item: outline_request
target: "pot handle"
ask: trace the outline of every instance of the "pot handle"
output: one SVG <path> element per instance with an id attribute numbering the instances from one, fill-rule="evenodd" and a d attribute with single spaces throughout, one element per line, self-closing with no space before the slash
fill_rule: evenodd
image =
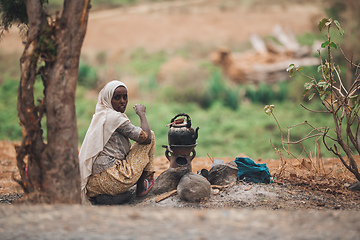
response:
<path id="1" fill-rule="evenodd" d="M 194 148 L 192 151 L 192 155 L 190 157 L 189 161 L 191 161 L 195 158 L 196 154 L 196 152 Z"/>
<path id="2" fill-rule="evenodd" d="M 166 148 L 165 154 L 166 158 L 170 161 L 172 160 L 170 158 L 171 154 L 170 156 L 170 151 L 167 149 Z"/>
<path id="3" fill-rule="evenodd" d="M 173 152 L 170 147 L 171 146 L 163 145 L 161 146 L 164 148 L 166 148 L 165 155 L 168 160 L 171 161 L 170 156 L 171 158 L 171 155 Z"/>
<path id="4" fill-rule="evenodd" d="M 187 123 L 186 127 L 189 128 L 191 127 L 191 120 L 189 115 L 185 113 L 181 113 L 177 114 L 174 118 L 171 119 L 170 123 L 173 123 L 177 117 L 182 116 L 186 116 L 187 118 Z"/>

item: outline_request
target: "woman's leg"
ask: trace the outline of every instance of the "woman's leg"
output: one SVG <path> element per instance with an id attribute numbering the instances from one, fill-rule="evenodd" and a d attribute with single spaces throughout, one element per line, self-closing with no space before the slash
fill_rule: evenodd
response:
<path id="1" fill-rule="evenodd" d="M 155 137 L 153 131 L 151 131 L 152 133 L 152 139 L 150 148 L 148 151 L 144 151 L 140 150 L 140 152 L 145 153 L 147 153 L 147 156 L 143 158 L 149 159 L 148 160 L 148 162 L 144 168 L 140 168 L 138 169 L 143 169 L 139 178 L 138 178 L 136 191 L 136 195 L 138 196 L 142 196 L 147 194 L 148 192 L 152 187 L 155 179 L 154 178 L 155 166 L 154 166 L 155 144 Z M 141 149 L 141 148 L 140 144 L 136 143 L 135 142 L 130 152 L 135 155 L 140 156 L 143 154 L 137 154 L 137 149 Z M 133 156 L 128 156 L 131 157 Z"/>
<path id="2" fill-rule="evenodd" d="M 101 194 L 116 195 L 122 193 L 126 191 L 138 182 L 142 175 L 145 170 L 146 177 L 151 176 L 155 172 L 154 169 L 155 139 L 154 133 L 152 131 L 152 139 L 151 143 L 147 145 L 142 145 L 135 142 L 125 160 L 117 161 L 114 166 L 101 173 L 94 176 L 90 177 L 87 188 L 88 192 L 88 196 L 94 196 Z M 140 181 L 144 182 L 146 178 Z"/>

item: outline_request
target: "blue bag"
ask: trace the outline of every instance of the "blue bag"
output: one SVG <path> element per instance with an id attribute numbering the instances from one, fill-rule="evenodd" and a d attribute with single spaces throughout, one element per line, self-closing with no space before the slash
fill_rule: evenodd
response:
<path id="1" fill-rule="evenodd" d="M 234 160 L 237 165 L 238 169 L 238 180 L 251 181 L 249 182 L 260 183 L 270 183 L 270 180 L 271 176 L 268 168 L 266 165 L 266 163 L 262 164 L 256 164 L 254 161 L 247 157 L 238 157 Z"/>

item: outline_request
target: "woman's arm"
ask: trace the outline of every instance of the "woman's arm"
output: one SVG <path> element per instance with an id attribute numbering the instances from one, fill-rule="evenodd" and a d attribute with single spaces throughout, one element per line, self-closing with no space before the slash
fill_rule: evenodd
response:
<path id="1" fill-rule="evenodd" d="M 142 130 L 146 132 L 148 135 L 147 139 L 143 142 L 141 143 L 143 144 L 147 144 L 151 143 L 151 130 L 145 114 L 146 110 L 146 108 L 144 105 L 140 104 L 135 104 L 135 106 L 133 107 L 136 113 L 139 117 L 140 118 L 140 122 Z"/>

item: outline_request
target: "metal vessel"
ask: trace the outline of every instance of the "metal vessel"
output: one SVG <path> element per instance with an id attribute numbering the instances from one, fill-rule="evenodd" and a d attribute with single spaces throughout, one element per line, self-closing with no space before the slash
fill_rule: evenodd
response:
<path id="1" fill-rule="evenodd" d="M 191 120 L 188 114 L 180 113 L 175 116 L 170 122 L 167 126 L 170 126 L 168 133 L 168 146 L 164 145 L 162 147 L 166 148 L 165 155 L 170 162 L 170 168 L 183 167 L 187 167 L 190 171 L 192 170 L 191 161 L 195 158 L 196 154 L 195 148 L 197 144 L 196 141 L 198 137 L 198 133 L 199 127 L 194 130 L 191 125 Z M 184 118 L 177 118 L 182 116 Z"/>

